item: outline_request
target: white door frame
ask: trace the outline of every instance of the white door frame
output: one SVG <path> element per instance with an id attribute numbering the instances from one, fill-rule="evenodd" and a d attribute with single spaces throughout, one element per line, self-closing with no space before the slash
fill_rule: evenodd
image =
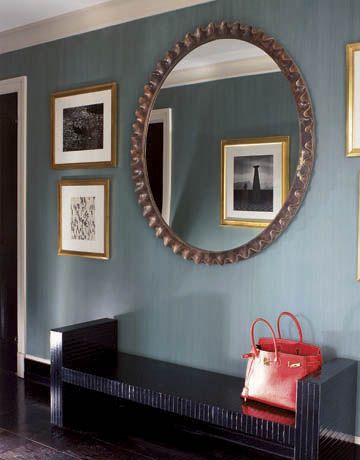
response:
<path id="1" fill-rule="evenodd" d="M 24 362 L 26 350 L 26 318 L 27 296 L 26 285 L 27 279 L 26 236 L 26 166 L 27 113 L 27 76 L 18 77 L 0 81 L 0 95 L 5 94 L 14 93 L 18 93 L 18 125 L 17 148 L 18 165 L 17 168 L 18 200 L 17 205 L 17 224 L 18 234 L 17 249 L 18 253 L 17 268 L 17 326 L 18 330 L 17 337 L 17 376 L 24 378 Z"/>
<path id="2" fill-rule="evenodd" d="M 164 109 L 155 109 L 151 111 L 149 123 L 163 123 L 163 186 L 162 209 L 162 216 L 165 222 L 170 226 L 171 194 L 172 172 L 172 108 L 166 108 Z"/>

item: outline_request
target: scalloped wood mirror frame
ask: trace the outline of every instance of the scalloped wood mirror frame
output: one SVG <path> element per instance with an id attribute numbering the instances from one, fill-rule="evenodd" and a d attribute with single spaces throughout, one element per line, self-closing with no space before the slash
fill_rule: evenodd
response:
<path id="1" fill-rule="evenodd" d="M 265 33 L 249 25 L 243 25 L 238 22 L 223 22 L 215 24 L 211 23 L 206 27 L 196 29 L 194 33 L 187 34 L 184 39 L 176 44 L 157 65 L 151 76 L 150 82 L 144 87 L 144 95 L 140 98 L 133 129 L 131 154 L 132 166 L 132 175 L 139 203 L 143 210 L 143 215 L 148 221 L 150 227 L 154 229 L 156 236 L 162 239 L 165 245 L 184 258 L 198 264 L 204 263 L 209 265 L 235 263 L 249 258 L 259 253 L 277 239 L 284 231 L 290 223 L 300 208 L 310 182 L 315 156 L 315 123 L 310 95 L 299 69 L 280 43 Z M 236 39 L 245 41 L 257 46 L 265 52 L 274 60 L 289 83 L 297 108 L 299 123 L 299 158 L 296 172 L 286 201 L 274 220 L 256 237 L 245 244 L 233 249 L 218 252 L 205 250 L 193 246 L 182 240 L 164 221 L 154 201 L 148 179 L 146 161 L 146 139 L 150 115 L 155 103 L 158 94 L 167 77 L 174 67 L 188 54 L 196 48 L 202 45 L 218 39 Z"/>

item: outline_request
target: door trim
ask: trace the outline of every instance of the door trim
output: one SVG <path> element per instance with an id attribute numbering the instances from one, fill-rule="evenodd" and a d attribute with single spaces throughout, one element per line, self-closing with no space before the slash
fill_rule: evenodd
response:
<path id="1" fill-rule="evenodd" d="M 27 299 L 26 282 L 27 284 L 26 223 L 26 204 L 27 154 L 26 150 L 27 142 L 27 76 L 18 77 L 0 81 L 0 95 L 11 93 L 18 93 L 18 144 L 17 149 L 18 163 L 17 180 L 18 184 L 17 217 L 18 238 L 17 247 L 18 252 L 17 269 L 17 327 L 18 331 L 17 336 L 17 375 L 22 378 L 24 377 L 24 364 L 26 349 L 26 321 Z"/>
<path id="2" fill-rule="evenodd" d="M 163 123 L 163 186 L 162 209 L 162 217 L 169 226 L 170 219 L 171 199 L 171 188 L 172 166 L 172 108 L 166 108 L 164 109 L 160 109 L 152 110 L 149 123 Z"/>

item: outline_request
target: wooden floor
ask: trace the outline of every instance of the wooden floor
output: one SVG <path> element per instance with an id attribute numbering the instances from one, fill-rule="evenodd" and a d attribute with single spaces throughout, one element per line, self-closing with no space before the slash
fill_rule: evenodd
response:
<path id="1" fill-rule="evenodd" d="M 53 428 L 49 422 L 49 390 L 41 385 L 28 384 L 12 375 L 0 373 L 0 460 L 14 459 L 23 460 L 69 460 L 73 459 L 104 460 L 108 459 L 127 460 L 275 460 L 274 456 L 268 456 L 220 441 L 210 439 L 201 435 L 180 432 L 171 428 L 158 430 L 155 426 L 151 428 L 138 426 L 138 417 L 135 428 L 126 416 L 116 420 L 100 421 L 93 432 Z M 101 425 L 106 429 L 100 430 Z"/>

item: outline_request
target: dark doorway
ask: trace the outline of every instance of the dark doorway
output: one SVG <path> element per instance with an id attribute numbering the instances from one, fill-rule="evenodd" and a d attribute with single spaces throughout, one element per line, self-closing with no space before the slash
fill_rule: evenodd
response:
<path id="1" fill-rule="evenodd" d="M 0 368 L 13 372 L 17 371 L 17 93 L 0 95 Z"/>
<path id="2" fill-rule="evenodd" d="M 163 193 L 163 141 L 164 125 L 160 122 L 155 123 L 150 123 L 148 129 L 146 152 L 146 161 L 150 186 L 158 210 L 162 213 Z"/>

